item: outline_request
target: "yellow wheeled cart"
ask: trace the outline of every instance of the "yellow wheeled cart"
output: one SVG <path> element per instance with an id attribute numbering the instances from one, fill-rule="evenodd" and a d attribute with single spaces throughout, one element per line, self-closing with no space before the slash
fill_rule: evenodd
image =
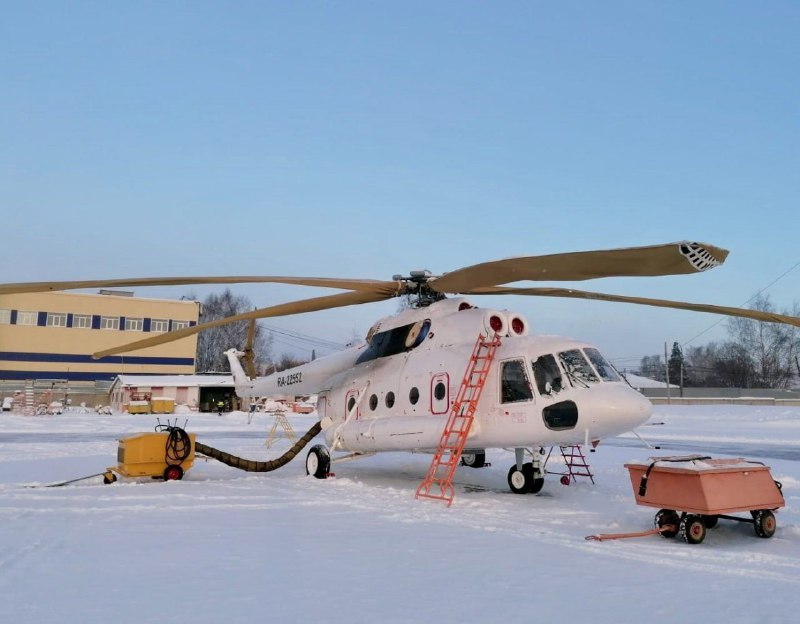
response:
<path id="1" fill-rule="evenodd" d="M 195 434 L 176 426 L 161 426 L 161 430 L 151 433 L 142 433 L 119 440 L 117 466 L 109 467 L 104 475 L 104 483 L 114 483 L 117 474 L 126 477 L 145 477 L 162 478 L 166 480 L 179 480 L 192 467 L 195 456 Z"/>

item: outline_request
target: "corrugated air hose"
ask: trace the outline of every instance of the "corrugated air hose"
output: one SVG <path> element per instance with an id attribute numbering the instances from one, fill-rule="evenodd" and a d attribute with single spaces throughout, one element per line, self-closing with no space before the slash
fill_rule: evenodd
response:
<path id="1" fill-rule="evenodd" d="M 241 458 L 198 442 L 194 443 L 196 452 L 212 458 L 232 467 L 251 472 L 268 472 L 280 468 L 291 461 L 321 430 L 321 423 L 317 422 L 283 455 L 270 461 L 254 461 Z"/>

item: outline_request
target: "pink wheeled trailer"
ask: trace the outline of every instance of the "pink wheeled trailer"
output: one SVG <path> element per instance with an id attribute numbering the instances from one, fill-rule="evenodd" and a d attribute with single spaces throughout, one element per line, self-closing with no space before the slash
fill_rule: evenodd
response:
<path id="1" fill-rule="evenodd" d="M 687 456 L 653 457 L 646 461 L 626 463 L 637 504 L 661 509 L 655 514 L 655 529 L 665 537 L 679 536 L 689 544 L 700 544 L 705 538 L 707 529 L 714 528 L 719 518 L 751 523 L 758 537 L 769 538 L 774 534 L 777 526 L 774 511 L 785 505 L 780 483 L 772 478 L 769 467 L 762 463 L 743 459 L 713 459 L 709 457 L 695 455 Z M 729 515 L 738 512 L 749 512 L 750 518 Z"/>

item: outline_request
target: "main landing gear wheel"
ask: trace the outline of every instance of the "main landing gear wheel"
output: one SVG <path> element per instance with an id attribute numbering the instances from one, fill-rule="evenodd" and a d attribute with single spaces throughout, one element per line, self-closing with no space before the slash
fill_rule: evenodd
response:
<path id="1" fill-rule="evenodd" d="M 777 523 L 773 512 L 769 510 L 758 510 L 751 513 L 753 517 L 755 533 L 758 537 L 769 538 L 773 536 L 777 527 Z"/>
<path id="2" fill-rule="evenodd" d="M 511 467 L 508 474 L 508 483 L 512 492 L 518 494 L 537 493 L 542 489 L 544 482 L 544 478 L 535 476 L 533 464 L 529 462 L 522 465 L 522 470 L 518 470 L 516 464 Z"/>
<path id="3" fill-rule="evenodd" d="M 678 529 L 680 521 L 680 518 L 676 511 L 668 509 L 662 509 L 655 514 L 654 522 L 655 528 L 661 528 L 670 524 L 675 528 L 663 531 L 660 534 L 665 538 L 674 538 L 678 533 Z"/>
<path id="4" fill-rule="evenodd" d="M 679 531 L 680 535 L 687 544 L 698 544 L 702 542 L 706 535 L 706 527 L 702 516 L 694 514 L 687 514 L 680 520 Z"/>
<path id="5" fill-rule="evenodd" d="M 318 479 L 323 479 L 327 478 L 330 471 L 330 455 L 327 449 L 324 445 L 315 445 L 310 449 L 306 459 L 306 471 L 307 475 L 312 475 Z"/>
<path id="6" fill-rule="evenodd" d="M 164 470 L 163 477 L 165 481 L 176 480 L 181 480 L 184 475 L 184 471 L 181 466 L 177 465 L 171 465 Z"/>
<path id="7" fill-rule="evenodd" d="M 485 452 L 476 452 L 474 453 L 462 453 L 461 460 L 462 465 L 469 467 L 476 468 L 483 468 L 486 464 L 485 459 L 486 457 Z"/>

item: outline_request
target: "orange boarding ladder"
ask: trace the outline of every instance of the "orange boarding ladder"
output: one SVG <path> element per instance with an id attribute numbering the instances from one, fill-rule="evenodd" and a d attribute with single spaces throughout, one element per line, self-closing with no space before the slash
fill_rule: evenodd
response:
<path id="1" fill-rule="evenodd" d="M 460 460 L 474 417 L 475 412 L 493 360 L 497 349 L 500 344 L 500 337 L 495 334 L 491 339 L 479 334 L 456 398 L 450 410 L 449 416 L 426 476 L 416 491 L 416 498 L 422 497 L 443 500 L 450 506 L 455 494 L 452 484 L 453 477 Z"/>

